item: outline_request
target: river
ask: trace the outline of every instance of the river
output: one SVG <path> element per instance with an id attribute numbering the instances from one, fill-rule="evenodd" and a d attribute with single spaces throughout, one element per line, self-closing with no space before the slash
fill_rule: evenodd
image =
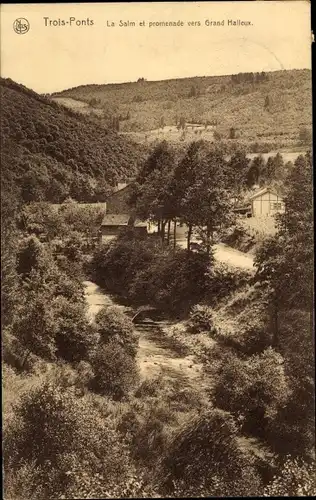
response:
<path id="1" fill-rule="evenodd" d="M 196 362 L 195 357 L 186 353 L 181 349 L 168 337 L 163 333 L 162 328 L 168 326 L 168 322 L 155 322 L 148 319 L 134 325 L 139 335 L 139 344 L 137 356 L 137 362 L 142 380 L 161 376 L 171 381 L 181 381 L 183 385 L 192 386 L 203 379 L 202 369 L 202 365 Z M 91 281 L 84 281 L 85 295 L 88 306 L 88 314 L 90 321 L 93 321 L 99 310 L 107 306 L 119 306 L 125 314 L 131 315 L 135 312 L 133 308 L 121 304 L 112 296 L 104 291 L 97 285 Z"/>

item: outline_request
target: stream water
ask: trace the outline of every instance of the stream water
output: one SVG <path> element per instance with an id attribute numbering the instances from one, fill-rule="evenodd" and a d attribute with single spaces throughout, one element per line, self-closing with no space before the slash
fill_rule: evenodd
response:
<path id="1" fill-rule="evenodd" d="M 148 379 L 160 376 L 183 383 L 183 385 L 190 385 L 195 383 L 202 378 L 202 365 L 196 362 L 193 355 L 186 355 L 163 333 L 162 328 L 170 326 L 165 322 L 158 322 L 145 318 L 142 322 L 134 324 L 139 336 L 139 346 L 137 356 L 137 361 L 142 379 Z M 89 280 L 84 282 L 86 299 L 88 306 L 88 311 L 89 319 L 92 321 L 99 310 L 106 306 L 116 306 L 121 307 L 122 311 L 130 315 L 133 313 L 133 308 L 119 304 L 115 298 L 102 290 L 99 286 Z"/>

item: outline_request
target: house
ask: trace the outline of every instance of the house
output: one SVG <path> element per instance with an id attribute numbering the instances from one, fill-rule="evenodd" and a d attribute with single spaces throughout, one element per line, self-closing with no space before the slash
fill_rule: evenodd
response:
<path id="1" fill-rule="evenodd" d="M 284 212 L 285 206 L 282 196 L 273 190 L 269 188 L 263 188 L 251 195 L 249 199 L 251 203 L 251 209 L 252 217 L 271 216 L 275 215 L 277 213 Z"/>
<path id="2" fill-rule="evenodd" d="M 100 234 L 101 242 L 104 243 L 109 241 L 118 236 L 123 229 L 127 229 L 128 227 L 133 228 L 135 232 L 139 235 L 145 236 L 148 234 L 147 227 L 147 223 L 134 218 L 131 214 L 106 214 L 103 219 L 101 225 L 100 230 Z"/>
<path id="3" fill-rule="evenodd" d="M 106 242 L 114 238 L 125 228 L 133 228 L 136 233 L 141 236 L 147 236 L 148 232 L 148 222 L 137 219 L 132 208 L 129 203 L 129 199 L 132 191 L 130 184 L 124 183 L 118 183 L 115 190 L 108 198 L 106 205 L 106 213 L 101 224 L 100 231 L 101 242 Z"/>

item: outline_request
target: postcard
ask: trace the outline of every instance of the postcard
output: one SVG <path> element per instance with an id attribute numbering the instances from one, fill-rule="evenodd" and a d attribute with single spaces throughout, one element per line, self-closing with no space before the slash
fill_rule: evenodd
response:
<path id="1" fill-rule="evenodd" d="M 159 498 L 315 496 L 315 482 L 313 212 L 312 154 L 311 3 L 305 0 L 261 1 L 1 4 L 1 222 L 4 499 L 15 500 L 122 498 Z"/>

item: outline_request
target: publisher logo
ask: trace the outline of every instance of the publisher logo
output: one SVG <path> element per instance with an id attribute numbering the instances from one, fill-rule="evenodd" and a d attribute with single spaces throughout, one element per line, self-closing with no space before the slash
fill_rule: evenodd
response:
<path id="1" fill-rule="evenodd" d="M 13 28 L 16 33 L 19 34 L 25 34 L 29 31 L 30 27 L 29 21 L 27 19 L 23 18 L 18 18 L 14 21 L 13 26 Z"/>

